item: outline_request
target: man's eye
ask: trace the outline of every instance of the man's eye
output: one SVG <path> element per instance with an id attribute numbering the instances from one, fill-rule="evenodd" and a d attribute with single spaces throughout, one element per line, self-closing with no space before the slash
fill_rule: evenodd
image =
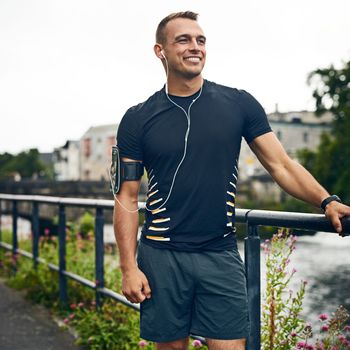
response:
<path id="1" fill-rule="evenodd" d="M 198 44 L 203 45 L 205 45 L 206 42 L 205 39 L 198 39 L 197 43 L 198 41 Z"/>
<path id="2" fill-rule="evenodd" d="M 181 43 L 186 43 L 187 41 L 187 39 L 185 38 L 181 39 L 179 39 L 178 42 Z"/>

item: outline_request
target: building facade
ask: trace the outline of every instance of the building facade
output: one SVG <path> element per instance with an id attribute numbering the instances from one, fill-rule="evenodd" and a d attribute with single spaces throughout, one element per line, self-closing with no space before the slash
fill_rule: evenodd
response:
<path id="1" fill-rule="evenodd" d="M 54 175 L 56 180 L 61 181 L 79 180 L 80 176 L 79 171 L 79 141 L 75 141 L 69 140 L 61 147 L 55 148 L 53 153 Z"/>
<path id="2" fill-rule="evenodd" d="M 107 125 L 103 125 L 90 127 L 85 133 L 80 140 L 80 166 L 79 171 L 81 180 L 104 180 L 109 181 L 109 169 L 111 161 L 111 148 L 116 142 L 116 134 L 118 126 L 117 124 L 109 124 Z"/>
<path id="3" fill-rule="evenodd" d="M 272 129 L 288 154 L 293 159 L 297 160 L 297 151 L 306 148 L 312 150 L 316 150 L 319 144 L 322 133 L 330 132 L 331 128 L 331 124 L 333 117 L 331 113 L 326 113 L 320 117 L 317 117 L 314 112 L 303 111 L 291 112 L 284 113 L 276 112 L 268 115 L 269 122 Z M 246 142 L 242 141 L 239 168 L 239 177 L 242 182 L 246 181 L 250 181 L 258 197 L 270 194 L 273 198 L 278 200 L 280 195 L 281 191 L 263 167 L 249 147 Z"/>

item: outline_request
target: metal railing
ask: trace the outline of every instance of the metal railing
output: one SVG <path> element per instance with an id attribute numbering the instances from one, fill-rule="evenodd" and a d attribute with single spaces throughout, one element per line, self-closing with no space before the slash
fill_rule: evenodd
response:
<path id="1" fill-rule="evenodd" d="M 19 254 L 32 259 L 35 269 L 39 263 L 46 263 L 50 269 L 58 272 L 59 278 L 59 294 L 60 302 L 68 303 L 67 278 L 71 279 L 87 287 L 96 290 L 96 306 L 101 307 L 103 295 L 134 309 L 139 311 L 139 305 L 131 303 L 124 296 L 104 287 L 104 251 L 103 234 L 104 220 L 103 211 L 114 209 L 114 201 L 109 200 L 52 197 L 44 196 L 0 194 L 0 217 L 1 215 L 2 201 L 12 201 L 12 245 L 2 242 L 1 234 L 2 230 L 0 226 L 0 247 L 12 251 L 12 255 Z M 311 214 L 258 210 L 236 209 L 236 222 L 246 223 L 247 231 L 244 248 L 244 256 L 247 286 L 249 314 L 251 329 L 247 344 L 247 350 L 260 350 L 261 293 L 260 288 L 260 238 L 258 232 L 258 226 L 269 226 L 328 232 L 336 232 L 330 222 L 321 214 Z M 77 207 L 92 208 L 96 210 L 95 215 L 95 282 L 88 280 L 83 277 L 66 270 L 66 207 Z M 47 262 L 39 257 L 39 204 L 49 204 L 58 206 L 58 214 L 59 266 Z M 18 210 L 18 202 L 32 202 L 32 233 L 33 241 L 31 254 L 18 248 L 17 228 Z M 343 232 L 344 237 L 350 235 L 350 217 L 342 218 Z M 140 202 L 139 206 L 143 211 L 146 203 Z"/>

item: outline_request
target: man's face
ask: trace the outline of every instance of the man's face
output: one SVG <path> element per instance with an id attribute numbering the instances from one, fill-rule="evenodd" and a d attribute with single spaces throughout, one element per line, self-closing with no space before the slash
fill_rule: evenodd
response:
<path id="1" fill-rule="evenodd" d="M 169 21 L 165 29 L 166 42 L 163 48 L 165 56 L 167 59 L 169 70 L 169 74 L 174 74 L 183 77 L 187 79 L 191 79 L 201 74 L 204 67 L 206 55 L 206 49 L 205 47 L 206 39 L 202 30 L 196 21 L 183 18 L 179 18 Z"/>

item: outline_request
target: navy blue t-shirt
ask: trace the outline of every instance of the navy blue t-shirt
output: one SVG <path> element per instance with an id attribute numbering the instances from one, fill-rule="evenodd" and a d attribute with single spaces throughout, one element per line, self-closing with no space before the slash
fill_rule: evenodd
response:
<path id="1" fill-rule="evenodd" d="M 183 110 L 168 99 L 164 88 L 154 94 L 146 101 L 129 109 L 121 120 L 117 134 L 117 142 L 120 152 L 120 156 L 142 161 L 148 175 L 147 209 L 141 239 L 144 243 L 157 247 L 188 251 L 231 249 L 235 244 L 235 206 L 236 186 L 238 175 L 238 159 L 243 135 L 248 144 L 256 137 L 271 131 L 265 112 L 259 103 L 246 91 L 227 87 L 204 80 L 200 97 L 199 92 L 187 98 L 170 96 L 173 101 L 187 111 L 190 104 L 190 130 L 188 135 L 186 155 L 177 173 L 170 198 L 163 204 L 169 193 L 176 170 L 184 154 L 185 136 L 188 126 L 188 118 Z"/>

